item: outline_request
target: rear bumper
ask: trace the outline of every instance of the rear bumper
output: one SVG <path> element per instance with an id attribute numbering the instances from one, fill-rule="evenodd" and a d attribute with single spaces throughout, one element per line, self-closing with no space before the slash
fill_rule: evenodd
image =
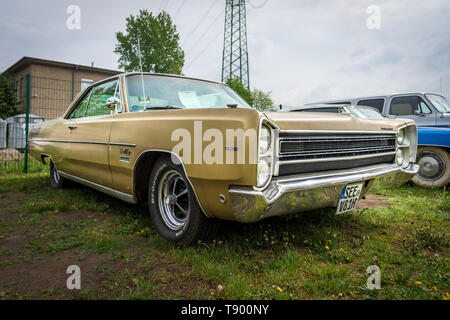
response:
<path id="1" fill-rule="evenodd" d="M 237 221 L 245 223 L 255 222 L 269 217 L 297 213 L 305 211 L 329 207 L 337 207 L 340 196 L 344 187 L 350 183 L 364 182 L 363 194 L 403 184 L 410 180 L 419 171 L 419 165 L 411 164 L 406 168 L 402 168 L 394 164 L 384 164 L 355 169 L 335 171 L 275 178 L 265 190 L 259 191 L 241 188 L 231 188 L 229 192 L 234 215 Z"/>

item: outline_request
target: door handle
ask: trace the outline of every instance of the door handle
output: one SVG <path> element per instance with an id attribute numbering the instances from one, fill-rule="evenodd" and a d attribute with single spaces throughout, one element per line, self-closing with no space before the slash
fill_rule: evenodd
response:
<path id="1" fill-rule="evenodd" d="M 75 130 L 77 127 L 78 126 L 68 126 L 68 129 L 71 131 Z"/>

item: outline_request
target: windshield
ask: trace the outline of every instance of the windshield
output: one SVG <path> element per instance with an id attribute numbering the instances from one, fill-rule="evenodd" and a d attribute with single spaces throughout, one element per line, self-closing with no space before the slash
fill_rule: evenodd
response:
<path id="1" fill-rule="evenodd" d="M 178 108 L 183 109 L 216 108 L 226 108 L 231 105 L 242 108 L 251 108 L 243 99 L 227 86 L 219 84 L 204 81 L 164 76 L 150 75 L 144 75 L 142 80 L 141 74 L 133 75 L 127 77 L 128 94 L 128 99 L 131 112 L 150 110 Z M 144 88 L 141 84 L 144 83 Z"/>
<path id="2" fill-rule="evenodd" d="M 365 119 L 383 119 L 384 117 L 376 110 L 372 108 L 357 106 L 359 107 L 351 106 L 346 107 L 348 108 L 349 112 L 355 116 L 355 117 Z"/>
<path id="3" fill-rule="evenodd" d="M 431 94 L 427 94 L 425 95 L 428 99 L 438 111 L 438 112 L 445 113 L 450 113 L 450 105 L 446 98 L 442 96 Z"/>

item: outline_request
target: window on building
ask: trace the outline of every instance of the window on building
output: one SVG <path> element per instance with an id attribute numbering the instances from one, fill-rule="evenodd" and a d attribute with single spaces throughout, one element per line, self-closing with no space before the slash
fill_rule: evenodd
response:
<path id="1" fill-rule="evenodd" d="M 19 98 L 22 98 L 23 96 L 23 78 L 21 78 L 20 81 L 19 94 Z"/>
<path id="2" fill-rule="evenodd" d="M 357 103 L 358 105 L 363 106 L 367 106 L 375 108 L 381 113 L 383 112 L 384 105 L 385 101 L 384 99 L 371 99 L 367 100 L 362 100 Z"/>
<path id="3" fill-rule="evenodd" d="M 93 80 L 87 79 L 82 79 L 81 82 L 81 91 L 85 90 L 88 87 L 93 83 Z"/>

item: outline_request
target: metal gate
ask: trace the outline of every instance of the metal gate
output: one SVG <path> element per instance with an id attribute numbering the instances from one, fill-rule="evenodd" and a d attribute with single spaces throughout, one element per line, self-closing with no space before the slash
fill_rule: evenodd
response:
<path id="1" fill-rule="evenodd" d="M 42 77 L 37 77 L 27 74 L 23 89 L 18 91 L 26 93 L 21 98 L 16 108 L 19 114 L 13 116 L 6 119 L 0 119 L 0 172 L 22 172 L 26 173 L 39 171 L 45 169 L 44 165 L 38 161 L 29 157 L 28 148 L 28 134 L 32 125 L 57 118 L 62 116 L 64 112 L 72 100 L 74 94 L 73 89 L 74 86 L 72 81 Z"/>

